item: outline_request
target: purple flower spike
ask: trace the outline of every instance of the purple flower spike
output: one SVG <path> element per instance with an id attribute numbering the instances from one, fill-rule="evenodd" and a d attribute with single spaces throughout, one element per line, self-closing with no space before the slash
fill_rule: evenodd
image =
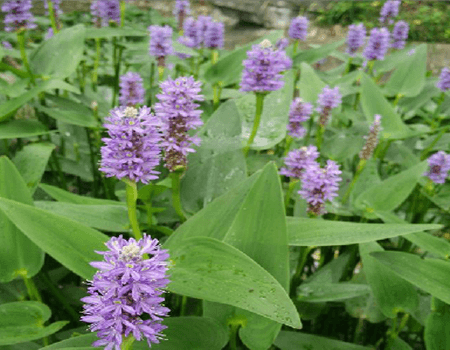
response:
<path id="1" fill-rule="evenodd" d="M 390 34 L 387 28 L 373 28 L 370 33 L 370 37 L 363 53 L 363 56 L 368 60 L 372 60 L 376 59 L 379 60 L 383 60 L 386 54 L 389 47 Z"/>
<path id="2" fill-rule="evenodd" d="M 334 161 L 328 160 L 325 168 L 321 168 L 319 164 L 316 162 L 306 168 L 302 177 L 302 189 L 298 192 L 308 203 L 308 212 L 317 215 L 322 215 L 326 213 L 324 206 L 326 200 L 330 201 L 337 196 L 338 187 L 338 183 L 342 180 L 340 176 L 341 172 L 338 165 Z"/>
<path id="3" fill-rule="evenodd" d="M 368 136 L 363 137 L 366 139 L 366 143 L 358 156 L 362 159 L 369 160 L 372 155 L 378 143 L 378 136 L 382 128 L 381 127 L 381 116 L 379 115 L 375 115 L 373 124 L 371 125 L 370 130 Z"/>
<path id="4" fill-rule="evenodd" d="M 290 177 L 294 178 L 301 179 L 304 172 L 306 168 L 313 166 L 317 162 L 315 161 L 319 156 L 319 152 L 317 151 L 317 147 L 310 145 L 310 146 L 290 151 L 284 160 L 286 167 L 280 169 L 280 174 Z"/>
<path id="5" fill-rule="evenodd" d="M 331 88 L 330 89 L 328 85 L 323 88 L 322 93 L 318 95 L 318 108 L 315 110 L 320 113 L 319 125 L 324 126 L 328 123 L 329 118 L 332 109 L 338 107 L 342 102 L 342 96 L 339 91 L 338 87 Z"/>
<path id="6" fill-rule="evenodd" d="M 349 28 L 347 39 L 347 47 L 348 45 L 346 52 L 352 56 L 354 56 L 355 52 L 365 43 L 366 29 L 362 23 L 361 23 L 357 25 L 350 25 Z"/>
<path id="7" fill-rule="evenodd" d="M 177 17 L 182 13 L 185 15 L 191 14 L 190 13 L 190 4 L 188 0 L 176 0 L 175 5 L 173 10 L 173 14 L 176 18 Z"/>
<path id="8" fill-rule="evenodd" d="M 8 50 L 12 50 L 13 48 L 12 44 L 10 42 L 6 41 L 2 41 L 1 43 L 4 49 Z"/>
<path id="9" fill-rule="evenodd" d="M 169 281 L 167 273 L 169 253 L 161 248 L 158 240 L 144 234 L 143 238 L 137 241 L 133 238 L 126 240 L 121 236 L 112 238 L 106 243 L 107 251 L 97 251 L 105 260 L 89 263 L 98 270 L 89 283 L 88 291 L 90 295 L 81 299 L 84 303 L 82 321 L 90 324 L 90 330 L 97 333 L 99 339 L 91 345 L 95 347 L 103 346 L 105 350 L 120 350 L 124 337 L 131 335 L 138 341 L 146 339 L 149 347 L 154 343 L 158 343 L 165 337 L 161 332 L 167 327 L 161 324 L 163 317 L 167 317 L 170 310 L 162 304 L 164 300 L 162 296 Z"/>
<path id="10" fill-rule="evenodd" d="M 443 92 L 450 90 L 450 69 L 446 67 L 444 67 L 441 72 L 438 83 L 435 85 Z"/>
<path id="11" fill-rule="evenodd" d="M 253 45 L 252 50 L 247 52 L 247 59 L 243 61 L 244 70 L 243 70 L 241 84 L 241 91 L 247 91 L 262 92 L 275 91 L 281 89 L 284 85 L 283 77 L 281 73 L 291 67 L 292 63 L 291 59 L 287 57 L 285 51 L 273 49 L 271 43 L 267 39 L 262 41 L 259 45 Z"/>
<path id="12" fill-rule="evenodd" d="M 398 49 L 402 49 L 405 47 L 406 41 L 408 37 L 409 27 L 408 23 L 404 21 L 398 21 L 395 25 L 393 29 L 392 35 L 393 41 L 391 45 L 391 47 Z"/>
<path id="13" fill-rule="evenodd" d="M 224 24 L 220 22 L 210 22 L 207 27 L 204 34 L 204 47 L 212 49 L 214 49 L 218 48 L 222 49 L 224 45 Z"/>
<path id="14" fill-rule="evenodd" d="M 120 10 L 120 5 L 119 0 L 98 0 L 96 5 L 92 5 L 91 4 L 91 12 L 100 18 L 101 22 L 101 26 L 105 27 L 109 26 L 110 22 L 114 22 L 115 24 L 119 25 L 121 21 Z M 94 6 L 94 11 L 92 8 Z"/>
<path id="15" fill-rule="evenodd" d="M 311 104 L 306 102 L 303 102 L 301 98 L 295 98 L 291 104 L 290 108 L 289 117 L 289 123 L 287 128 L 290 136 L 297 138 L 302 138 L 305 134 L 306 130 L 301 124 L 309 119 L 312 113 L 313 108 Z"/>
<path id="16" fill-rule="evenodd" d="M 190 17 L 184 21 L 183 30 L 184 34 L 183 39 L 183 44 L 191 48 L 197 48 L 199 45 L 199 29 L 197 21 L 196 22 L 194 18 Z"/>
<path id="17" fill-rule="evenodd" d="M 33 29 L 38 26 L 34 23 L 35 19 L 31 12 L 32 5 L 31 0 L 8 0 L 3 3 L 1 7 L 2 12 L 6 13 L 5 20 L 4 18 L 5 29 L 7 32 L 16 31 L 22 29 Z"/>
<path id="18" fill-rule="evenodd" d="M 173 172 L 179 167 L 187 167 L 187 154 L 195 151 L 191 146 L 200 144 L 199 137 L 192 137 L 187 134 L 189 130 L 197 129 L 204 124 L 200 118 L 202 111 L 196 108 L 200 106 L 195 101 L 203 101 L 204 97 L 199 94 L 201 91 L 201 82 L 195 81 L 193 77 L 181 77 L 174 80 L 170 78 L 160 84 L 162 90 L 161 94 L 155 95 L 159 100 L 154 107 L 157 117 L 161 120 L 162 124 L 163 140 L 161 144 L 165 152 L 165 167 Z"/>
<path id="19" fill-rule="evenodd" d="M 289 29 L 288 34 L 290 38 L 295 39 L 302 40 L 302 41 L 306 40 L 307 35 L 308 23 L 308 19 L 305 17 L 297 17 L 293 19 L 292 20 Z"/>
<path id="20" fill-rule="evenodd" d="M 208 16 L 206 16 L 200 15 L 202 16 L 198 16 L 197 23 L 197 42 L 199 47 L 203 45 L 205 45 L 206 32 L 208 27 L 213 21 L 212 17 Z"/>
<path id="21" fill-rule="evenodd" d="M 137 110 L 132 107 L 119 107 L 111 110 L 110 116 L 106 118 L 107 123 L 103 125 L 108 130 L 109 138 L 102 138 L 106 145 L 101 148 L 101 153 L 102 157 L 100 170 L 105 173 L 106 177 L 116 177 L 119 179 L 125 178 L 135 182 L 140 182 L 147 183 L 151 180 L 157 179 L 159 173 L 153 169 L 159 164 L 160 158 L 160 151 L 159 144 L 161 137 L 157 128 L 160 124 L 151 112 L 150 108 L 144 106 Z"/>
<path id="22" fill-rule="evenodd" d="M 172 37 L 173 29 L 167 25 L 165 26 L 152 25 L 147 28 L 150 32 L 150 43 L 149 54 L 156 57 L 158 61 L 158 66 L 165 66 L 165 57 L 173 54 Z"/>
<path id="23" fill-rule="evenodd" d="M 384 23 L 388 18 L 389 20 L 389 24 L 393 24 L 393 19 L 397 16 L 399 12 L 399 8 L 401 1 L 393 0 L 388 0 L 383 6 L 380 12 L 380 17 L 379 19 L 381 23 Z"/>
<path id="24" fill-rule="evenodd" d="M 120 77 L 120 96 L 119 101 L 122 106 L 132 106 L 138 104 L 144 104 L 145 91 L 143 87 L 143 81 L 141 77 L 138 73 L 128 72 L 128 73 Z"/>
<path id="25" fill-rule="evenodd" d="M 433 182 L 437 184 L 444 184 L 450 169 L 450 155 L 449 155 L 442 151 L 440 151 L 429 157 L 427 161 L 430 168 L 424 175 L 430 178 Z"/>
<path id="26" fill-rule="evenodd" d="M 62 11 L 60 7 L 61 0 L 50 0 L 52 2 L 53 7 L 53 11 L 55 15 L 56 19 L 57 18 L 62 15 L 63 12 Z M 46 10 L 46 15 L 49 15 L 48 10 L 48 0 L 44 0 L 44 6 Z"/>
<path id="27" fill-rule="evenodd" d="M 285 38 L 281 38 L 276 42 L 275 46 L 277 50 L 284 50 L 288 47 L 289 43 L 289 39 Z"/>

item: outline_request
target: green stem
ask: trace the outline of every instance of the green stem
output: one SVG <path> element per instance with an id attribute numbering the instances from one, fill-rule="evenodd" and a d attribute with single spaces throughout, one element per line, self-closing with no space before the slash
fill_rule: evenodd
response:
<path id="1" fill-rule="evenodd" d="M 290 183 L 289 181 L 288 189 L 286 193 L 285 200 L 285 207 L 286 213 L 290 202 L 290 199 L 291 197 L 296 184 L 300 181 L 299 180 L 291 178 Z"/>
<path id="2" fill-rule="evenodd" d="M 51 23 L 51 24 L 53 31 L 53 32 L 55 36 L 58 32 L 58 29 L 56 23 L 55 15 L 52 1 L 48 0 L 50 1 L 47 1 L 48 6 L 48 10 Z"/>
<path id="3" fill-rule="evenodd" d="M 295 58 L 299 44 L 299 40 L 295 40 L 295 41 L 293 45 L 293 59 Z"/>
<path id="4" fill-rule="evenodd" d="M 286 138 L 286 142 L 285 147 L 284 156 L 285 158 L 288 153 L 290 149 L 291 144 L 292 146 L 293 139 L 292 137 L 288 135 Z"/>
<path id="5" fill-rule="evenodd" d="M 158 66 L 158 81 L 161 82 L 163 80 L 164 70 L 165 67 L 163 66 Z"/>
<path id="6" fill-rule="evenodd" d="M 437 143 L 443 136 L 443 135 L 449 131 L 450 131 L 450 124 L 449 126 L 442 128 L 440 132 L 432 142 L 429 146 L 422 151 L 421 160 L 422 160 L 426 159 L 428 155 L 432 150 L 433 148 Z"/>
<path id="7" fill-rule="evenodd" d="M 395 99 L 393 103 L 394 108 L 396 105 L 397 107 L 397 105 L 399 101 L 404 95 L 400 93 L 398 94 L 397 94 Z"/>
<path id="8" fill-rule="evenodd" d="M 343 75 L 345 75 L 349 73 L 350 72 L 351 64 L 352 66 L 353 57 L 350 57 L 347 64 L 346 69 Z"/>
<path id="9" fill-rule="evenodd" d="M 230 327 L 230 339 L 229 343 L 230 347 L 230 350 L 237 350 L 237 346 L 238 330 L 240 326 L 240 324 L 231 324 Z"/>
<path id="10" fill-rule="evenodd" d="M 355 175 L 350 185 L 347 190 L 342 199 L 342 204 L 345 204 L 349 198 L 351 192 L 354 186 L 363 170 L 366 164 L 367 160 L 365 159 L 360 159 Z"/>
<path id="11" fill-rule="evenodd" d="M 124 339 L 121 345 L 121 350 L 132 350 L 133 346 L 134 341 L 135 343 L 135 338 L 131 335 Z"/>
<path id="12" fill-rule="evenodd" d="M 440 109 L 441 106 L 445 99 L 445 94 L 446 93 L 442 92 L 437 102 L 437 105 L 433 113 L 433 114 L 429 120 L 433 130 L 438 129 L 440 124 L 440 120 L 438 117 Z"/>
<path id="13" fill-rule="evenodd" d="M 90 159 L 92 171 L 93 179 L 93 192 L 95 197 L 99 196 L 98 195 L 98 180 L 97 173 L 96 168 L 97 170 L 97 164 L 95 158 L 95 154 L 91 136 L 90 134 L 90 130 L 87 128 L 85 128 L 86 131 L 86 135 L 88 143 L 90 154 Z"/>
<path id="14" fill-rule="evenodd" d="M 150 88 L 149 99 L 148 104 L 151 105 L 154 99 L 153 93 L 153 89 L 155 70 L 155 64 L 156 63 L 152 62 L 150 68 Z"/>
<path id="15" fill-rule="evenodd" d="M 112 109 L 116 104 L 116 100 L 119 90 L 120 68 L 122 59 L 123 48 L 121 45 L 118 49 L 118 57 L 117 62 L 115 68 L 115 77 L 114 88 L 112 104 Z"/>
<path id="16" fill-rule="evenodd" d="M 181 305 L 180 312 L 180 316 L 185 316 L 186 314 L 187 300 L 187 296 L 185 296 L 183 295 L 181 299 Z"/>
<path id="17" fill-rule="evenodd" d="M 375 61 L 373 60 L 372 60 L 368 62 L 368 75 L 372 75 Z"/>
<path id="18" fill-rule="evenodd" d="M 308 126 L 308 130 L 306 136 L 304 140 L 304 146 L 307 146 L 309 142 L 309 140 L 311 136 L 312 130 L 314 123 L 314 114 L 312 114 L 309 120 Z"/>
<path id="19" fill-rule="evenodd" d="M 19 273 L 23 280 L 27 289 L 27 290 L 30 300 L 34 300 L 37 301 L 42 302 L 42 299 L 37 288 L 32 279 L 27 277 L 27 272 L 24 270 Z"/>
<path id="20" fill-rule="evenodd" d="M 319 152 L 320 152 L 323 140 L 323 136 L 325 128 L 323 125 L 320 125 L 317 134 L 316 141 L 316 145 Z"/>
<path id="21" fill-rule="evenodd" d="M 96 46 L 96 55 L 94 63 L 92 79 L 92 87 L 95 93 L 97 91 L 98 75 L 98 71 L 100 59 L 101 51 L 101 43 L 100 38 L 95 38 Z"/>
<path id="22" fill-rule="evenodd" d="M 25 67 L 27 71 L 33 85 L 36 85 L 34 74 L 32 73 L 28 60 L 25 49 L 25 32 L 26 31 L 22 30 L 18 32 L 17 31 L 17 36 L 22 60 Z"/>
<path id="23" fill-rule="evenodd" d="M 55 152 L 56 152 L 55 150 L 53 153 L 52 151 L 51 157 L 60 178 L 61 186 L 63 189 L 67 191 L 67 185 L 64 174 L 62 170 L 57 156 Z"/>
<path id="24" fill-rule="evenodd" d="M 125 14 L 126 2 L 123 0 L 121 0 L 120 3 L 120 10 L 121 22 L 120 26 L 123 27 L 124 27 L 125 18 Z"/>
<path id="25" fill-rule="evenodd" d="M 180 192 L 180 179 L 182 172 L 180 171 L 175 171 L 170 174 L 170 176 L 172 180 L 172 201 L 173 207 L 175 211 L 180 218 L 181 222 L 182 222 L 186 221 L 186 218 L 183 212 L 181 201 Z"/>
<path id="26" fill-rule="evenodd" d="M 295 298 L 296 294 L 297 287 L 300 285 L 301 279 L 302 274 L 309 255 L 311 251 L 311 250 L 315 248 L 313 246 L 309 247 L 301 247 L 300 252 L 300 254 L 296 269 L 293 277 L 291 283 L 290 290 L 290 294 L 291 298 Z"/>
<path id="27" fill-rule="evenodd" d="M 137 218 L 136 202 L 138 196 L 136 183 L 130 180 L 125 181 L 126 185 L 126 199 L 128 210 L 128 214 L 133 233 L 136 240 L 142 239 L 142 236 Z"/>
<path id="28" fill-rule="evenodd" d="M 258 93 L 255 93 L 256 97 L 256 111 L 252 130 L 251 134 L 244 149 L 243 148 L 244 156 L 247 156 L 250 148 L 254 140 L 258 130 L 260 124 L 262 112 L 263 110 L 263 105 L 265 94 L 256 92 Z"/>

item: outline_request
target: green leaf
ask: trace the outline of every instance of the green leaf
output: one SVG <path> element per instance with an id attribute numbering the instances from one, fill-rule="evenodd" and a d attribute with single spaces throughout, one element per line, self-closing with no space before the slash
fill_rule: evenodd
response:
<path id="1" fill-rule="evenodd" d="M 30 55 L 30 65 L 33 73 L 37 75 L 57 77 L 63 79 L 74 73 L 83 57 L 85 29 L 84 25 L 80 24 L 75 26 L 65 28 L 48 40 L 43 41 L 39 47 Z"/>
<path id="2" fill-rule="evenodd" d="M 398 94 L 401 94 L 407 97 L 415 97 L 422 91 L 425 85 L 427 54 L 427 44 L 421 44 L 415 48 L 415 53 L 407 58 L 399 64 L 388 82 L 385 86 L 385 90 L 390 97 Z"/>
<path id="3" fill-rule="evenodd" d="M 339 301 L 349 299 L 370 293 L 370 287 L 364 284 L 336 283 L 328 283 L 324 284 L 314 283 L 302 283 L 297 292 L 297 299 L 298 301 L 315 303 L 320 302 Z"/>
<path id="4" fill-rule="evenodd" d="M 324 58 L 339 47 L 345 43 L 345 39 L 321 46 L 320 47 L 302 51 L 295 56 L 293 60 L 294 65 L 298 65 L 299 63 L 304 62 L 310 64 L 312 64 Z"/>
<path id="5" fill-rule="evenodd" d="M 369 188 L 355 199 L 355 207 L 372 211 L 391 211 L 395 209 L 405 201 L 414 189 L 416 185 L 423 175 L 429 165 L 424 161 L 379 183 Z"/>
<path id="6" fill-rule="evenodd" d="M 39 339 L 52 334 L 58 331 L 69 322 L 63 321 L 56 322 L 44 328 L 44 323 L 51 317 L 51 311 L 46 305 L 39 302 L 31 301 L 23 301 L 4 304 L 0 305 L 0 345 L 6 345 L 20 343 L 32 340 Z"/>
<path id="7" fill-rule="evenodd" d="M 321 246 L 344 245 L 369 242 L 398 236 L 410 233 L 442 228 L 442 225 L 430 224 L 372 224 L 332 221 L 302 218 L 287 217 L 287 228 L 289 239 L 289 245 L 298 246 Z"/>
<path id="8" fill-rule="evenodd" d="M 33 194 L 37 187 L 44 173 L 51 154 L 55 147 L 55 145 L 51 143 L 36 143 L 27 145 L 20 151 L 16 155 L 13 161 L 25 182 L 30 190 L 31 194 Z"/>
<path id="9" fill-rule="evenodd" d="M 285 290 L 273 276 L 248 256 L 230 245 L 208 237 L 197 237 L 184 240 L 182 245 L 172 245 L 169 251 L 174 265 L 170 272 L 172 281 L 168 286 L 169 291 L 191 297 L 232 305 L 252 312 L 290 326 L 296 328 L 301 326 L 300 320 L 295 308 Z"/>
<path id="10" fill-rule="evenodd" d="M 396 338 L 395 338 L 387 345 L 386 350 L 413 350 L 413 348 L 407 343 L 404 340 L 397 336 Z"/>
<path id="11" fill-rule="evenodd" d="M 0 212 L 0 282 L 8 282 L 17 277 L 19 273 L 24 275 L 29 278 L 37 274 L 43 265 L 44 261 L 44 253 L 12 223 L 6 215 Z M 32 199 L 29 190 L 23 180 L 18 171 L 9 159 L 5 157 L 0 157 L 0 199 L 8 198 L 26 204 L 32 205 Z"/>
<path id="12" fill-rule="evenodd" d="M 361 85 L 361 106 L 367 120 L 372 124 L 375 113 L 382 116 L 381 123 L 383 128 L 381 133 L 382 138 L 391 139 L 403 139 L 414 135 L 415 133 L 404 124 L 400 117 L 395 111 L 392 106 L 383 95 L 380 89 L 367 74 L 362 74 Z"/>
<path id="13" fill-rule="evenodd" d="M 92 28 L 86 29 L 85 34 L 85 39 L 106 38 L 121 37 L 132 36 L 139 37 L 137 36 L 144 37 L 148 35 L 148 32 L 133 29 L 131 28 L 125 28 L 117 27 L 119 28 L 105 27 L 100 28 Z"/>
<path id="14" fill-rule="evenodd" d="M 307 102 L 316 103 L 318 96 L 326 85 L 317 75 L 312 67 L 306 63 L 302 62 L 300 66 L 300 83 L 299 81 L 300 96 L 303 100 Z"/>
<path id="15" fill-rule="evenodd" d="M 393 271 L 399 276 L 423 290 L 449 304 L 450 302 L 450 281 L 448 278 L 450 271 L 450 263 L 439 259 L 424 259 L 412 254 L 401 252 L 377 252 L 370 254 L 376 259 Z"/>
<path id="16" fill-rule="evenodd" d="M 372 348 L 362 346 L 344 342 L 306 333 L 298 332 L 281 331 L 279 335 L 274 344 L 282 350 L 325 350 L 323 349 L 332 350 L 368 350 Z"/>
<path id="17" fill-rule="evenodd" d="M 450 258 L 450 243 L 445 238 L 437 237 L 427 233 L 423 232 L 416 232 L 418 233 L 413 233 L 405 235 L 403 237 L 424 250 L 429 252 L 438 257 L 446 259 Z"/>
<path id="18" fill-rule="evenodd" d="M 74 204 L 59 202 L 41 201 L 37 201 L 34 203 L 37 208 L 50 212 L 59 216 L 65 217 L 85 225 L 99 230 L 113 232 L 128 232 L 130 228 L 127 209 L 126 207 L 119 205 L 90 205 Z"/>
<path id="19" fill-rule="evenodd" d="M 0 198 L 0 209 L 16 226 L 20 230 L 39 247 L 73 272 L 86 279 L 91 279 L 96 270 L 88 264 L 101 258 L 94 251 L 99 251 L 104 250 L 104 242 L 108 241 L 108 236 L 77 222 L 71 220 L 28 205 L 2 198 Z"/>
<path id="20" fill-rule="evenodd" d="M 36 120 L 11 120 L 9 121 L 0 123 L 0 139 L 26 138 L 41 135 L 48 134 L 49 132 L 43 124 Z"/>
<path id="21" fill-rule="evenodd" d="M 396 317 L 396 314 L 401 311 L 410 313 L 416 310 L 419 302 L 417 292 L 411 284 L 399 278 L 393 273 L 373 257 L 370 253 L 375 252 L 383 252 L 383 248 L 376 242 L 371 242 L 360 244 L 359 249 L 367 280 L 370 285 L 378 305 L 384 315 L 390 318 Z"/>
<path id="22" fill-rule="evenodd" d="M 435 350 L 450 349 L 450 306 L 437 299 L 438 300 L 434 300 L 434 307 L 432 311 L 426 320 L 424 336 L 426 348 L 428 350 Z"/>

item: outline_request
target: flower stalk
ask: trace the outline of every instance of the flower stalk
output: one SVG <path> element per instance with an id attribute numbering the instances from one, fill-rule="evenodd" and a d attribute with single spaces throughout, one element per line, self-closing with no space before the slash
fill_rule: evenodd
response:
<path id="1" fill-rule="evenodd" d="M 243 151 L 245 156 L 247 156 L 250 148 L 256 136 L 260 123 L 262 114 L 265 95 L 264 93 L 259 93 L 257 92 L 255 93 L 256 97 L 256 109 L 255 116 L 251 133 L 246 145 Z"/>
<path id="2" fill-rule="evenodd" d="M 182 222 L 186 221 L 186 217 L 183 211 L 182 206 L 180 192 L 181 188 L 180 184 L 181 176 L 184 171 L 184 169 L 179 169 L 179 170 L 172 172 L 170 175 L 172 182 L 172 201 L 173 207 L 175 211 L 180 218 L 181 222 Z"/>
<path id="3" fill-rule="evenodd" d="M 36 85 L 34 74 L 32 72 L 29 63 L 25 49 L 25 30 L 20 30 L 17 32 L 17 36 L 21 57 L 24 65 L 27 71 L 33 85 Z"/>
<path id="4" fill-rule="evenodd" d="M 138 196 L 137 189 L 137 183 L 127 179 L 123 179 L 126 185 L 126 200 L 128 211 L 128 215 L 129 219 L 132 229 L 133 234 L 136 240 L 142 239 L 142 234 L 140 230 L 139 225 L 137 218 L 137 213 L 136 204 Z"/>

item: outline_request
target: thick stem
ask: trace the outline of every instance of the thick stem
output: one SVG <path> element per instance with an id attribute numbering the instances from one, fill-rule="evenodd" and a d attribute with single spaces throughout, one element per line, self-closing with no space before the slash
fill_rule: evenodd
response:
<path id="1" fill-rule="evenodd" d="M 295 40 L 294 44 L 293 45 L 293 58 L 295 58 L 299 44 L 299 40 Z"/>
<path id="2" fill-rule="evenodd" d="M 33 300 L 37 301 L 42 302 L 42 299 L 37 288 L 32 279 L 27 277 L 27 271 L 25 270 L 21 270 L 18 274 L 21 276 L 27 289 L 27 292 L 29 296 L 30 300 Z"/>
<path id="3" fill-rule="evenodd" d="M 159 65 L 158 66 L 158 80 L 160 83 L 163 79 L 164 73 L 164 68 L 166 67 Z"/>
<path id="4" fill-rule="evenodd" d="M 316 145 L 319 152 L 320 152 L 322 146 L 323 136 L 325 128 L 323 125 L 319 125 L 319 128 L 317 134 L 316 141 Z"/>
<path id="5" fill-rule="evenodd" d="M 292 145 L 293 139 L 291 136 L 287 135 L 286 139 L 284 155 L 285 158 L 288 153 L 289 153 L 290 147 Z"/>
<path id="6" fill-rule="evenodd" d="M 395 99 L 393 103 L 394 108 L 396 105 L 397 107 L 397 105 L 399 101 L 404 95 L 400 93 L 398 94 L 397 94 Z"/>
<path id="7" fill-rule="evenodd" d="M 342 204 L 345 204 L 349 198 L 351 192 L 354 186 L 363 170 L 366 164 L 367 160 L 365 159 L 360 159 L 355 175 L 350 185 L 347 190 L 342 199 Z"/>
<path id="8" fill-rule="evenodd" d="M 183 212 L 181 201 L 180 190 L 180 182 L 181 172 L 175 171 L 170 174 L 170 176 L 172 180 L 172 201 L 173 207 L 180 218 L 181 222 L 187 221 L 186 220 L 186 218 Z"/>
<path id="9" fill-rule="evenodd" d="M 58 34 L 58 30 L 56 22 L 54 10 L 52 1 L 50 0 L 47 1 L 48 6 L 48 10 L 51 23 L 54 35 Z"/>
<path id="10" fill-rule="evenodd" d="M 352 66 L 353 57 L 350 57 L 347 64 L 346 69 L 343 75 L 345 75 L 349 73 L 350 72 L 351 64 Z"/>
<path id="11" fill-rule="evenodd" d="M 120 12 L 121 22 L 120 26 L 123 27 L 124 27 L 125 19 L 125 15 L 126 1 L 122 0 L 120 2 Z"/>
<path id="12" fill-rule="evenodd" d="M 99 196 L 98 195 L 98 183 L 97 168 L 97 164 L 96 162 L 94 149 L 91 136 L 90 134 L 90 130 L 87 128 L 85 128 L 86 132 L 86 135 L 88 143 L 90 154 L 90 159 L 92 171 L 93 181 L 93 192 L 95 197 Z"/>
<path id="13" fill-rule="evenodd" d="M 229 342 L 230 350 L 237 350 L 237 346 L 238 330 L 240 326 L 240 324 L 231 324 L 230 327 L 230 340 Z"/>
<path id="14" fill-rule="evenodd" d="M 291 298 L 295 298 L 296 294 L 297 287 L 300 285 L 301 279 L 302 274 L 309 255 L 309 254 L 314 247 L 301 247 L 299 258 L 295 272 L 291 282 L 290 290 L 290 294 Z"/>
<path id="15" fill-rule="evenodd" d="M 112 105 L 112 109 L 116 104 L 116 100 L 119 90 L 119 82 L 120 76 L 119 78 L 120 72 L 121 61 L 122 59 L 123 48 L 121 45 L 118 49 L 118 57 L 117 62 L 115 68 L 115 79 L 113 96 Z"/>
<path id="16" fill-rule="evenodd" d="M 180 316 L 185 316 L 186 314 L 187 300 L 187 296 L 184 296 L 184 294 L 181 298 L 181 305 L 180 312 Z"/>
<path id="17" fill-rule="evenodd" d="M 26 31 L 22 30 L 18 32 L 17 33 L 18 42 L 22 60 L 25 67 L 27 71 L 33 85 L 36 85 L 34 74 L 32 73 L 28 60 L 25 49 L 25 32 Z"/>
<path id="18" fill-rule="evenodd" d="M 290 201 L 293 191 L 296 185 L 299 181 L 299 180 L 290 178 L 292 179 L 290 180 L 289 184 L 288 189 L 286 193 L 285 200 L 285 210 L 287 211 Z"/>
<path id="19" fill-rule="evenodd" d="M 142 239 L 142 236 L 137 218 L 136 202 L 138 197 L 137 188 L 137 184 L 131 180 L 127 180 L 123 182 L 127 183 L 126 184 L 126 199 L 128 210 L 128 214 L 133 234 L 136 240 Z"/>
<path id="20" fill-rule="evenodd" d="M 98 75 L 98 71 L 100 59 L 101 51 L 101 43 L 100 38 L 95 38 L 96 48 L 96 55 L 94 63 L 92 79 L 92 87 L 95 93 L 97 91 Z"/>
<path id="21" fill-rule="evenodd" d="M 252 131 L 250 137 L 247 142 L 247 144 L 243 150 L 245 156 L 247 156 L 250 148 L 254 140 L 258 130 L 260 124 L 265 94 L 256 92 L 258 93 L 255 93 L 256 97 L 256 110 Z"/>

